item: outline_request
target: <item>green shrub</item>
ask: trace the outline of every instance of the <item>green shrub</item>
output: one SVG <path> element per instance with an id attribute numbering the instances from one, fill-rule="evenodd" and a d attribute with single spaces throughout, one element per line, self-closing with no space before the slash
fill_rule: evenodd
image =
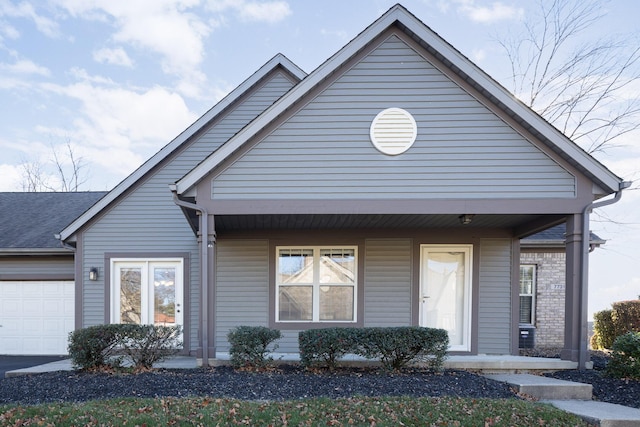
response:
<path id="1" fill-rule="evenodd" d="M 625 334 L 631 331 L 640 331 L 640 300 L 632 300 L 630 301 L 624 301 L 613 303 L 611 310 L 604 310 L 594 314 L 594 336 L 591 341 L 593 349 L 611 349 L 616 338 Z"/>
<path id="2" fill-rule="evenodd" d="M 389 327 L 385 328 L 364 328 L 360 330 L 357 353 L 369 359 L 379 359 L 385 369 L 394 370 L 401 369 L 410 363 L 419 362 L 427 363 L 429 367 L 437 370 L 441 369 L 445 359 L 449 341 L 447 332 L 441 329 L 418 327 Z"/>
<path id="3" fill-rule="evenodd" d="M 74 367 L 82 369 L 94 369 L 108 366 L 119 367 L 124 360 L 128 360 L 129 364 L 136 368 L 151 368 L 154 363 L 178 352 L 181 344 L 178 339 L 181 331 L 180 326 L 164 326 L 122 324 L 108 324 L 92 326 L 74 331 L 69 334 L 69 340 L 68 351 Z"/>
<path id="4" fill-rule="evenodd" d="M 640 332 L 629 332 L 616 339 L 612 347 L 611 359 L 606 369 L 608 375 L 619 378 L 631 378 L 640 380 Z"/>
<path id="5" fill-rule="evenodd" d="M 111 324 L 98 325 L 72 331 L 69 336 L 68 352 L 74 367 L 84 369 L 95 369 L 116 363 L 119 359 L 113 359 L 114 354 L 120 339 L 122 327 L 127 325 Z"/>
<path id="6" fill-rule="evenodd" d="M 592 347 L 595 349 L 610 349 L 615 341 L 616 336 L 616 328 L 612 318 L 613 310 L 604 310 L 594 313 L 594 337 L 592 341 Z"/>
<path id="7" fill-rule="evenodd" d="M 613 312 L 612 317 L 616 327 L 617 337 L 631 331 L 640 332 L 640 300 L 631 300 L 627 301 L 623 301 L 612 303 Z"/>
<path id="8" fill-rule="evenodd" d="M 172 326 L 138 325 L 121 325 L 124 326 L 120 344 L 122 352 L 135 368 L 140 369 L 151 369 L 154 363 L 162 361 L 169 357 L 178 353 L 182 343 L 180 340 L 181 333 L 181 329 L 180 325 Z"/>
<path id="9" fill-rule="evenodd" d="M 228 332 L 227 338 L 230 344 L 230 357 L 232 366 L 237 367 L 266 367 L 273 359 L 267 356 L 270 351 L 273 351 L 279 347 L 275 344 L 271 350 L 268 349 L 269 345 L 281 337 L 281 331 L 263 327 L 240 326 Z"/>
<path id="10" fill-rule="evenodd" d="M 300 332 L 298 338 L 301 364 L 306 367 L 323 364 L 332 371 L 335 367 L 338 359 L 346 354 L 355 352 L 357 348 L 357 343 L 359 330 L 354 328 L 348 328 L 332 327 L 334 328 L 315 329 L 311 329 Z"/>

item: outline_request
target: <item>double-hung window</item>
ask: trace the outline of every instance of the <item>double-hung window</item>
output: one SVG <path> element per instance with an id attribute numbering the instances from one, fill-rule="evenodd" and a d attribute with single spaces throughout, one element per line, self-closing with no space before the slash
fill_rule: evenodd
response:
<path id="1" fill-rule="evenodd" d="M 357 247 L 276 247 L 276 322 L 357 322 L 356 304 L 357 296 Z"/>
<path id="2" fill-rule="evenodd" d="M 536 273 L 536 265 L 520 265 L 520 311 L 519 320 L 520 324 L 527 324 L 534 325 L 535 305 L 535 295 Z"/>

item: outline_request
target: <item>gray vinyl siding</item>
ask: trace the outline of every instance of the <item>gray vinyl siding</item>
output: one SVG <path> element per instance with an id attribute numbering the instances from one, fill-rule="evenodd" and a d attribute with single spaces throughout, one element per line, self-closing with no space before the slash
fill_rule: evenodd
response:
<path id="1" fill-rule="evenodd" d="M 510 341 L 512 320 L 511 315 L 511 239 L 482 239 L 480 246 L 478 329 L 478 354 L 510 354 L 512 349 Z"/>
<path id="2" fill-rule="evenodd" d="M 249 96 L 245 98 L 211 127 L 173 154 L 129 193 L 122 198 L 95 222 L 83 232 L 83 274 L 87 276 L 89 266 L 102 266 L 108 270 L 109 265 L 105 264 L 105 253 L 138 253 L 146 257 L 158 253 L 189 253 L 191 262 L 190 283 L 185 283 L 185 295 L 189 289 L 190 301 L 184 302 L 189 305 L 190 318 L 184 322 L 190 325 L 192 349 L 198 344 L 200 292 L 199 248 L 194 234 L 180 209 L 174 204 L 168 185 L 174 183 L 292 87 L 292 82 L 281 72 L 277 72 L 271 79 Z M 105 316 L 105 293 L 104 274 L 98 282 L 90 282 L 84 277 L 82 320 L 84 326 L 103 323 Z"/>
<path id="3" fill-rule="evenodd" d="M 368 327 L 377 326 L 406 326 L 411 324 L 411 297 L 412 261 L 411 239 L 372 239 L 366 241 L 365 255 L 364 320 L 364 325 Z"/>
<path id="4" fill-rule="evenodd" d="M 397 37 L 393 35 L 339 78 L 213 180 L 212 199 L 313 199 L 440 198 L 507 198 L 574 197 L 576 190 L 574 177 Z M 417 122 L 418 135 L 414 146 L 405 153 L 397 156 L 388 156 L 376 151 L 369 139 L 370 122 L 382 109 L 399 106 L 410 112 Z"/>
<path id="5" fill-rule="evenodd" d="M 66 276 L 67 280 L 72 280 L 74 276 L 74 261 L 72 256 L 39 257 L 37 256 L 28 256 L 24 257 L 0 257 L 0 281 L 5 277 L 9 277 L 16 278 L 22 275 L 27 281 L 31 277 L 38 277 L 38 280 L 47 280 L 43 277 L 49 275 L 55 278 Z"/>
<path id="6" fill-rule="evenodd" d="M 243 325 L 250 326 L 269 326 L 269 259 L 268 252 L 269 248 L 267 240 L 219 240 L 216 250 L 216 261 L 215 322 L 216 350 L 224 352 L 228 351 L 229 345 L 227 339 L 227 334 L 232 328 Z"/>

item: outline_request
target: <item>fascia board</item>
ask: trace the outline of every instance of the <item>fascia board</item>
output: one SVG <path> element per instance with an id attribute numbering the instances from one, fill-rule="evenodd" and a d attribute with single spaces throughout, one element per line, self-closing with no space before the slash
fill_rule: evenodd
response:
<path id="1" fill-rule="evenodd" d="M 122 181 L 93 206 L 63 230 L 59 233 L 61 240 L 65 241 L 91 219 L 115 200 L 191 137 L 205 125 L 228 107 L 273 69 L 279 65 L 300 80 L 306 77 L 305 72 L 282 54 L 277 54 L 237 87 L 164 147 L 131 174 Z"/>
<path id="2" fill-rule="evenodd" d="M 0 256 L 23 255 L 27 255 L 31 256 L 36 255 L 68 255 L 73 254 L 73 250 L 62 248 L 4 248 L 0 250 Z"/>
<path id="3" fill-rule="evenodd" d="M 177 194 L 183 194 L 194 186 L 219 164 L 230 156 L 259 131 L 278 117 L 299 99 L 328 77 L 332 72 L 363 48 L 380 33 L 395 22 L 399 18 L 398 14 L 403 10 L 396 6 L 363 31 L 344 47 L 317 68 L 303 80 L 228 141 L 215 152 L 192 170 L 176 183 Z M 406 15 L 405 11 L 402 16 Z"/>

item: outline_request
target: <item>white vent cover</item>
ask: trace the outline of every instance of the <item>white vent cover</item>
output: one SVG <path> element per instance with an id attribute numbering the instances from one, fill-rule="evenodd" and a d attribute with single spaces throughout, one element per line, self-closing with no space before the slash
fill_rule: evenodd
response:
<path id="1" fill-rule="evenodd" d="M 371 124 L 370 131 L 370 137 L 374 147 L 384 154 L 391 155 L 396 155 L 401 154 L 408 150 L 414 143 L 417 135 L 417 125 L 412 115 L 404 109 L 398 108 L 389 108 L 380 112 L 374 119 Z"/>

